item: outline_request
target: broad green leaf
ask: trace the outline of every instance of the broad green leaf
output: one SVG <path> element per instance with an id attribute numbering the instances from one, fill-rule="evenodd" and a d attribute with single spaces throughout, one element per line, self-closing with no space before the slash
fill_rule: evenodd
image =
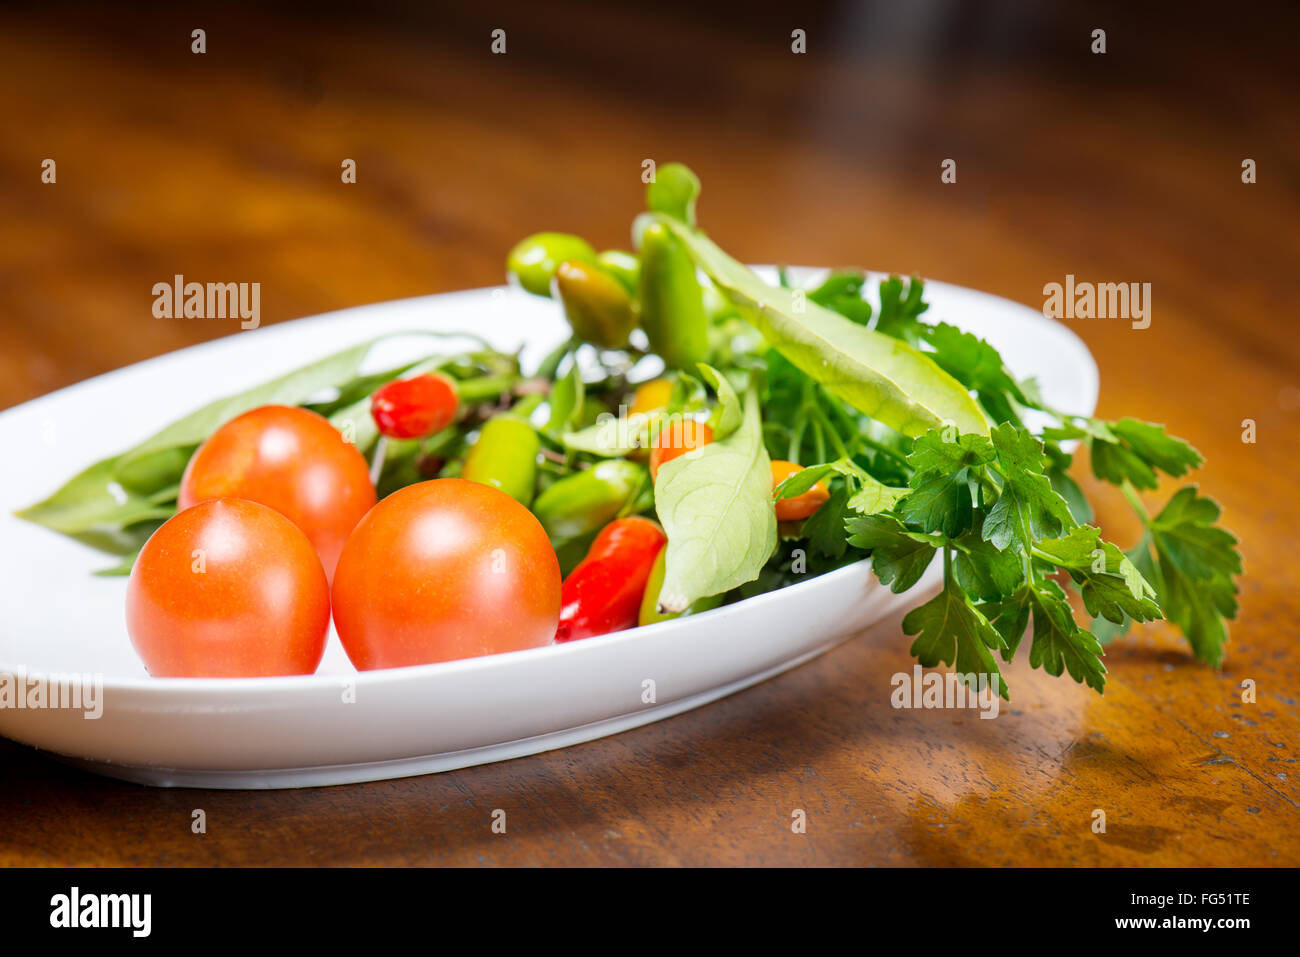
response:
<path id="1" fill-rule="evenodd" d="M 173 423 L 122 456 L 119 468 L 160 449 L 197 446 L 222 424 L 254 408 L 270 404 L 297 405 L 321 390 L 338 385 L 355 376 L 363 360 L 378 339 L 365 342 L 328 356 L 241 393 L 215 401 Z"/>
<path id="2" fill-rule="evenodd" d="M 719 594 L 755 578 L 778 546 L 776 519 L 772 504 L 770 463 L 763 442 L 757 393 L 751 388 L 746 395 L 744 418 L 739 428 L 726 438 L 691 451 L 661 466 L 654 489 L 657 513 L 668 537 L 665 580 L 659 599 L 665 612 L 681 612 L 699 598 Z"/>
<path id="3" fill-rule="evenodd" d="M 132 491 L 118 480 L 116 470 L 121 457 L 112 457 L 96 463 L 74 477 L 50 497 L 15 513 L 20 517 L 81 540 L 101 550 L 116 554 L 130 554 L 137 545 L 131 535 L 118 534 L 127 526 L 155 519 L 166 519 L 176 512 L 174 506 L 157 503 L 151 496 Z"/>
<path id="4" fill-rule="evenodd" d="M 988 434 L 988 424 L 977 403 L 960 384 L 925 355 L 900 340 L 868 329 L 804 297 L 802 312 L 796 310 L 792 290 L 769 286 L 742 264 L 730 257 L 706 236 L 671 217 L 658 216 L 686 246 L 696 262 L 750 322 L 795 366 L 857 409 L 911 437 L 952 423 L 959 431 Z"/>
<path id="5" fill-rule="evenodd" d="M 116 555 L 132 554 L 142 542 L 142 535 L 173 514 L 176 489 L 192 451 L 218 427 L 238 415 L 264 404 L 298 404 L 329 387 L 342 387 L 355 378 L 361 362 L 378 338 L 343 350 L 233 396 L 217 400 L 171 424 L 137 446 L 88 466 L 46 499 L 19 511 L 17 515 Z"/>

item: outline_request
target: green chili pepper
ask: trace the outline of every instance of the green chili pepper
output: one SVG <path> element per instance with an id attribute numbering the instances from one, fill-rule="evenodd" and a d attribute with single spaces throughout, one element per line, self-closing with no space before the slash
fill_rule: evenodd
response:
<path id="1" fill-rule="evenodd" d="M 555 232 L 543 232 L 529 236 L 518 243 L 509 253 L 507 259 L 507 275 L 513 281 L 517 282 L 527 291 L 540 296 L 550 296 L 551 282 L 559 265 L 568 260 L 587 262 L 595 262 L 596 251 L 583 239 L 575 235 Z"/>
<path id="2" fill-rule="evenodd" d="M 609 459 L 599 462 L 590 468 L 558 480 L 537 497 L 533 510 L 557 548 L 564 543 L 596 531 L 640 502 L 650 485 L 648 473 L 644 466 L 622 459 Z"/>
<path id="3" fill-rule="evenodd" d="M 575 334 L 582 339 L 603 348 L 613 349 L 625 346 L 630 332 L 636 327 L 638 317 L 636 305 L 620 281 L 594 265 L 571 260 L 561 264 L 555 272 L 554 289 L 563 305 L 566 317 Z"/>
<path id="4" fill-rule="evenodd" d="M 515 410 L 495 416 L 482 426 L 478 438 L 470 449 L 460 474 L 461 478 L 486 484 L 499 489 L 526 506 L 531 503 L 534 493 L 537 470 L 537 457 L 540 445 L 536 431 L 528 421 L 521 403 Z"/>
<path id="5" fill-rule="evenodd" d="M 638 625 L 646 625 L 704 611 L 721 606 L 724 595 L 707 596 L 696 600 L 686 611 L 678 613 L 661 613 L 658 609 L 659 594 L 665 577 L 666 567 L 667 548 L 662 548 L 659 553 L 653 566 L 641 602 L 638 619 Z"/>
<path id="6" fill-rule="evenodd" d="M 708 320 L 694 262 L 684 247 L 662 223 L 651 223 L 644 230 L 641 241 L 642 268 L 640 282 L 641 322 L 654 352 L 658 353 L 669 367 L 694 370 L 697 363 L 708 360 Z"/>
<path id="7" fill-rule="evenodd" d="M 596 257 L 596 264 L 619 280 L 630 295 L 635 297 L 638 293 L 641 267 L 640 260 L 636 255 L 620 250 L 607 250 L 599 253 Z"/>

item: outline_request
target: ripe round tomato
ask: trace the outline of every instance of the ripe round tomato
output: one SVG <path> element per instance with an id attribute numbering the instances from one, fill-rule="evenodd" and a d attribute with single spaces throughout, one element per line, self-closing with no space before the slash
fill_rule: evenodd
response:
<path id="1" fill-rule="evenodd" d="M 173 516 L 150 537 L 138 556 L 129 579 L 126 602 L 127 627 L 133 645 L 151 674 L 158 677 L 237 677 L 310 674 L 316 670 L 324 652 L 329 621 L 329 589 L 319 558 L 304 533 L 279 512 L 255 502 L 223 497 L 196 505 Z"/>
<path id="2" fill-rule="evenodd" d="M 494 487 L 451 477 L 410 485 L 386 497 L 361 520 L 342 551 L 333 585 L 334 622 L 348 656 L 359 670 L 408 666 L 539 647 L 552 643 L 559 619 L 561 582 L 558 560 L 543 527 L 528 509 Z"/>
<path id="3" fill-rule="evenodd" d="M 667 427 L 660 430 L 655 438 L 650 457 L 650 470 L 652 479 L 656 478 L 659 470 L 663 465 L 689 452 L 712 443 L 714 439 L 713 430 L 708 424 L 688 419 L 674 419 Z"/>
<path id="4" fill-rule="evenodd" d="M 377 499 L 365 459 L 323 416 L 300 408 L 271 405 L 253 409 L 219 427 L 191 458 L 181 481 L 178 504 L 181 509 L 217 497 L 236 497 L 255 501 L 281 512 L 305 533 L 319 555 L 327 577 L 331 578 L 347 536 Z"/>

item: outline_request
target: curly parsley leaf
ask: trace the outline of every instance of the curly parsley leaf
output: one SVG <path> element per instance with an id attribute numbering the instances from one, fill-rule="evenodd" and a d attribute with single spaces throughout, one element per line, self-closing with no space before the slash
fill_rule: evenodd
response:
<path id="1" fill-rule="evenodd" d="M 1013 593 L 1024 579 L 1024 561 L 1015 551 L 1000 550 L 984 538 L 977 528 L 952 542 L 956 550 L 953 560 L 953 573 L 958 585 L 971 597 L 984 601 L 999 599 Z"/>
<path id="2" fill-rule="evenodd" d="M 942 540 L 933 536 L 908 531 L 897 519 L 884 515 L 851 516 L 845 523 L 849 544 L 870 551 L 873 571 L 882 584 L 888 585 L 894 593 L 904 592 L 916 584 L 930 564 Z"/>
<path id="3" fill-rule="evenodd" d="M 969 686 L 975 687 L 979 675 L 997 676 L 1001 696 L 1009 701 L 1009 693 L 992 652 L 1002 647 L 1002 637 L 979 610 L 972 605 L 968 596 L 949 579 L 942 591 L 928 602 L 911 610 L 903 619 L 902 626 L 905 634 L 917 636 L 911 647 L 911 652 L 924 667 L 935 667 L 942 662 L 953 667 L 957 676 Z"/>
<path id="4" fill-rule="evenodd" d="M 1015 541 L 1027 554 L 1036 540 L 1057 535 L 1075 524 L 1067 503 L 1053 487 L 1044 472 L 1043 446 L 1033 435 L 1010 424 L 1003 424 L 994 429 L 991 438 L 997 454 L 997 469 L 1003 480 L 1002 490 L 984 522 L 983 536 L 999 549 L 1006 549 Z"/>
<path id="5" fill-rule="evenodd" d="M 1079 587 L 1089 614 L 1094 617 L 1102 617 L 1116 624 L 1122 624 L 1126 617 L 1139 621 L 1155 620 L 1161 617 L 1161 609 L 1156 600 L 1157 591 L 1131 560 L 1115 544 L 1101 540 L 1098 528 L 1086 525 L 1073 528 L 1067 537 L 1038 542 L 1034 550 L 1035 556 L 1067 571 Z"/>
<path id="6" fill-rule="evenodd" d="M 1199 495 L 1196 485 L 1179 490 L 1148 526 L 1150 538 L 1158 563 L 1162 604 L 1166 615 L 1186 634 L 1198 658 L 1216 667 L 1221 663 L 1228 635 L 1224 619 L 1235 617 L 1237 588 L 1233 578 L 1242 573 L 1242 563 L 1235 536 L 1216 525 L 1221 513 L 1217 502 Z"/>
<path id="7" fill-rule="evenodd" d="M 1101 660 L 1103 653 L 1102 646 L 1090 632 L 1080 627 L 1075 620 L 1063 589 L 1049 579 L 1036 582 L 1030 587 L 1029 601 L 1033 614 L 1033 627 L 1030 661 L 1032 667 L 1041 668 L 1053 676 L 1060 676 L 1064 670 L 1077 682 L 1086 684 L 1099 692 L 1104 691 L 1106 670 Z"/>
<path id="8" fill-rule="evenodd" d="M 1125 418 L 1111 422 L 1090 419 L 1078 424 L 1069 424 L 1059 429 L 1047 430 L 1044 434 L 1053 438 L 1086 438 L 1090 446 L 1093 473 L 1099 478 L 1117 485 L 1127 481 L 1137 488 L 1151 490 L 1158 485 L 1157 469 L 1173 477 L 1180 477 L 1203 462 L 1199 452 L 1182 439 L 1169 435 L 1163 425 L 1143 422 L 1132 418 Z"/>
<path id="9" fill-rule="evenodd" d="M 905 287 L 902 279 L 892 275 L 879 285 L 880 309 L 874 328 L 887 335 L 904 340 L 915 348 L 924 337 L 926 325 L 918 317 L 929 308 L 929 304 L 923 301 L 923 281 L 917 276 L 910 277 Z"/>
<path id="10" fill-rule="evenodd" d="M 866 274 L 860 271 L 838 271 L 831 274 L 823 283 L 808 293 L 809 299 L 838 313 L 860 325 L 867 325 L 872 314 L 871 305 L 862 297 L 862 289 L 866 281 Z"/>
<path id="11" fill-rule="evenodd" d="M 907 461 L 915 470 L 909 482 L 911 490 L 897 505 L 897 511 L 904 521 L 918 524 L 924 532 L 940 532 L 948 538 L 955 538 L 973 525 L 975 499 L 986 474 L 986 466 L 995 458 L 995 450 L 988 437 L 972 433 L 960 434 L 951 442 L 945 441 L 942 433 L 932 429 L 918 438 Z"/>

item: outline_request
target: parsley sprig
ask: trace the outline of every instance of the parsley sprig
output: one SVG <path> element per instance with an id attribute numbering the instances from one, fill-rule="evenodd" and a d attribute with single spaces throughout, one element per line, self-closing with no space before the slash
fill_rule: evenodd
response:
<path id="1" fill-rule="evenodd" d="M 1031 666 L 1104 690 L 1103 647 L 1136 623 L 1166 618 L 1184 632 L 1197 658 L 1217 667 L 1222 660 L 1242 569 L 1236 538 L 1219 526 L 1220 508 L 1191 485 L 1180 489 L 1154 518 L 1148 514 L 1137 492 L 1156 490 L 1161 474 L 1178 479 L 1203 462 L 1195 448 L 1160 425 L 1129 418 L 1112 421 L 1060 413 L 1044 403 L 1034 382 L 1016 380 L 992 345 L 949 324 L 923 322 L 922 283 L 891 277 L 880 284 L 881 309 L 874 317 L 861 298 L 862 274 L 834 274 L 809 297 L 847 317 L 920 348 L 974 395 L 994 426 L 989 435 L 934 429 L 911 440 L 882 429 L 825 391 L 812 392 L 795 369 L 777 359 L 769 368 L 771 394 L 792 396 L 770 407 L 792 411 L 773 425 L 788 441 L 781 453 L 817 462 L 819 450 L 833 446 L 841 457 L 798 473 L 776 490 L 779 497 L 798 495 L 818 481 L 831 481 L 831 499 L 800 532 L 814 553 L 836 564 L 870 553 L 878 580 L 900 594 L 914 586 L 939 554 L 943 569 L 943 590 L 904 616 L 903 631 L 915 637 L 911 650 L 923 666 L 949 665 L 970 682 L 979 674 L 1000 675 L 997 658 L 1010 662 L 1027 633 Z M 1143 538 L 1128 554 L 1101 536 L 1085 496 L 1068 472 L 1074 460 L 1066 442 L 1087 450 L 1095 477 L 1121 487 L 1144 526 Z M 1024 424 L 1028 409 L 1049 416 L 1055 423 L 1034 435 Z M 1080 625 L 1068 592 L 1077 592 L 1091 625 Z M 803 415 L 812 395 L 819 415 Z"/>

